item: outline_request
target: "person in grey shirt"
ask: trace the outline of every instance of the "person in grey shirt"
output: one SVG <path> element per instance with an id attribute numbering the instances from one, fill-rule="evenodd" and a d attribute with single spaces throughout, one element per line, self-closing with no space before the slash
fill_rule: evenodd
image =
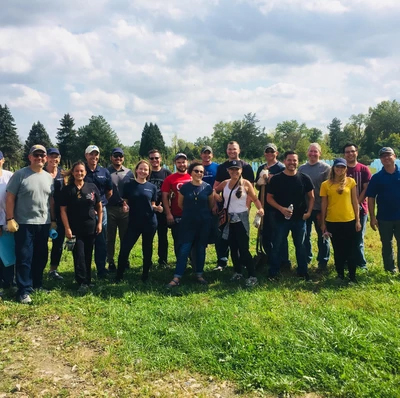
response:
<path id="1" fill-rule="evenodd" d="M 14 173 L 7 185 L 6 207 L 7 227 L 10 232 L 15 233 L 16 271 L 16 277 L 20 302 L 24 304 L 32 303 L 30 295 L 34 290 L 42 289 L 43 274 L 48 258 L 48 242 L 50 226 L 56 230 L 57 226 L 55 220 L 53 195 L 53 179 L 51 175 L 43 170 L 47 157 L 46 149 L 41 145 L 35 145 L 30 148 L 29 157 L 30 165 Z"/>
<path id="2" fill-rule="evenodd" d="M 330 246 L 329 241 L 323 239 L 320 226 L 321 222 L 321 205 L 320 188 L 322 183 L 329 178 L 330 166 L 320 160 L 321 152 L 321 146 L 317 143 L 311 143 L 307 153 L 308 159 L 307 163 L 299 167 L 299 171 L 309 176 L 314 184 L 315 194 L 315 200 L 312 212 L 311 217 L 306 220 L 306 234 L 304 243 L 306 248 L 309 264 L 313 259 L 311 242 L 312 224 L 314 223 L 318 238 L 318 254 L 317 258 L 318 264 L 317 272 L 322 272 L 326 270 L 328 261 L 330 256 Z"/>
<path id="3" fill-rule="evenodd" d="M 115 245 L 117 230 L 118 229 L 120 241 L 122 241 L 123 237 L 127 230 L 129 219 L 129 210 L 126 203 L 121 197 L 124 184 L 130 181 L 134 176 L 131 170 L 123 166 L 124 158 L 124 151 L 120 148 L 113 148 L 110 159 L 112 164 L 108 167 L 112 180 L 113 190 L 112 196 L 108 199 L 107 210 L 108 223 L 107 232 L 107 255 L 109 266 L 109 272 L 116 272 L 116 266 L 114 262 Z"/>

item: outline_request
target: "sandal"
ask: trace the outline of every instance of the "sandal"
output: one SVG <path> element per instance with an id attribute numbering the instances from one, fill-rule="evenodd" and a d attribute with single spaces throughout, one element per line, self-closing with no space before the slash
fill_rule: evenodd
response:
<path id="1" fill-rule="evenodd" d="M 168 289 L 175 288 L 173 287 L 178 287 L 180 284 L 180 282 L 178 278 L 173 278 L 165 287 Z"/>
<path id="2" fill-rule="evenodd" d="M 198 278 L 197 276 L 197 280 L 199 284 L 204 285 L 208 285 L 208 283 L 202 276 L 199 276 Z"/>

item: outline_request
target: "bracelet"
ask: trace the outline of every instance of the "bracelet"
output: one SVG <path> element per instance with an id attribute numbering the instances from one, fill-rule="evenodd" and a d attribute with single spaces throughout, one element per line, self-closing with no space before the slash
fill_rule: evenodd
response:
<path id="1" fill-rule="evenodd" d="M 15 218 L 13 217 L 5 220 L 8 221 L 6 222 L 13 220 Z"/>
<path id="2" fill-rule="evenodd" d="M 56 220 L 54 219 L 52 219 L 51 222 L 56 222 Z"/>

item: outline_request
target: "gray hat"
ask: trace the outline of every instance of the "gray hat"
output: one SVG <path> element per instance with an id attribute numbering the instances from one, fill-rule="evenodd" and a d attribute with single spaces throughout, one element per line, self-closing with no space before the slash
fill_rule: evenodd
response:
<path id="1" fill-rule="evenodd" d="M 390 147 L 384 147 L 380 149 L 379 153 L 379 157 L 383 155 L 384 154 L 388 153 L 389 154 L 395 155 L 395 154 L 394 150 Z"/>
<path id="2" fill-rule="evenodd" d="M 178 160 L 179 158 L 183 158 L 187 160 L 187 158 L 186 154 L 182 153 L 177 153 L 174 159 L 174 161 Z"/>
<path id="3" fill-rule="evenodd" d="M 267 149 L 271 149 L 275 151 L 276 153 L 277 151 L 277 147 L 276 145 L 272 143 L 268 143 L 265 147 L 264 149 L 264 153 Z"/>
<path id="4" fill-rule="evenodd" d="M 213 153 L 212 148 L 209 146 L 204 146 L 201 150 L 201 154 L 202 154 L 207 151 L 210 151 L 208 152 Z"/>

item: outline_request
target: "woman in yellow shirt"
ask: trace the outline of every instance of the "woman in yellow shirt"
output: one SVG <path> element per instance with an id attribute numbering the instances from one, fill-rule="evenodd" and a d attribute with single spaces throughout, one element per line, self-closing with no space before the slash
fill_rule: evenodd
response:
<path id="1" fill-rule="evenodd" d="M 356 190 L 356 183 L 354 179 L 346 176 L 347 163 L 345 159 L 341 158 L 335 159 L 331 170 L 329 179 L 321 184 L 320 195 L 322 199 L 321 216 L 321 228 L 324 236 L 331 236 L 334 253 L 335 267 L 339 278 L 344 280 L 344 268 L 347 261 L 348 267 L 349 277 L 352 282 L 356 282 L 356 266 L 354 252 L 354 247 L 356 243 L 356 232 L 360 231 L 361 227 L 359 216 L 359 207 Z"/>

